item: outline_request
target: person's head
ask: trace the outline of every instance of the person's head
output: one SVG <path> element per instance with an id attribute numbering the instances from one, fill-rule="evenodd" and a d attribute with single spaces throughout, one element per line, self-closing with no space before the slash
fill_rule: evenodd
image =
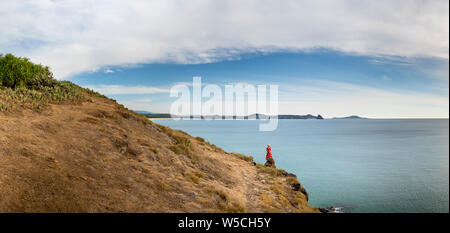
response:
<path id="1" fill-rule="evenodd" d="M 267 147 L 270 147 L 270 144 L 267 144 Z"/>

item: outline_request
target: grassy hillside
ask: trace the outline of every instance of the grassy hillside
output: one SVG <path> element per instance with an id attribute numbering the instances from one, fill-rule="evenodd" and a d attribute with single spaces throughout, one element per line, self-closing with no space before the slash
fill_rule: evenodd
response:
<path id="1" fill-rule="evenodd" d="M 280 169 L 266 168 L 260 164 L 254 165 L 253 158 L 240 154 L 226 152 L 201 138 L 195 138 L 181 131 L 174 130 L 151 122 L 144 116 L 136 113 L 99 94 L 71 83 L 55 80 L 47 67 L 33 64 L 26 59 L 6 55 L 0 57 L 0 122 L 0 194 L 0 212 L 319 212 L 316 208 L 310 207 L 307 202 L 307 193 L 295 176 Z"/>

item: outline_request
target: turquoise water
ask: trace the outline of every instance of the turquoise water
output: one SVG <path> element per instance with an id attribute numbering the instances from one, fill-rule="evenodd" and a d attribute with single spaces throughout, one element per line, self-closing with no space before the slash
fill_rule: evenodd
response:
<path id="1" fill-rule="evenodd" d="M 295 174 L 309 193 L 311 205 L 320 207 L 327 206 L 339 206 L 350 212 L 449 212 L 449 120 L 445 119 L 345 120 L 279 120 L 277 131 L 267 132 L 258 132 L 259 121 L 226 121 L 222 120 L 206 121 L 181 120 L 177 121 L 168 119 L 155 121 L 160 124 L 185 131 L 195 136 L 200 136 L 230 152 L 238 152 L 253 156 L 256 162 L 265 162 L 265 145 L 270 143 L 277 166 Z"/>

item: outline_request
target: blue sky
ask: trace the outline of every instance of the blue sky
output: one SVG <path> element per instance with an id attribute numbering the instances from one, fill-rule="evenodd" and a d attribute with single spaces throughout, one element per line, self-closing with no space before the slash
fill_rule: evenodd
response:
<path id="1" fill-rule="evenodd" d="M 169 0 L 139 1 L 101 0 L 57 1 L 53 0 L 31 1 L 4 0 L 0 9 L 0 52 L 29 57 L 32 61 L 50 66 L 56 78 L 68 80 L 104 93 L 132 109 L 167 113 L 173 99 L 169 98 L 169 90 L 174 84 L 192 82 L 192 76 L 201 76 L 204 83 L 221 85 L 239 82 L 254 84 L 279 84 L 279 112 L 289 114 L 321 114 L 327 117 L 355 115 L 378 118 L 432 118 L 449 116 L 449 59 L 449 0 L 363 0 L 359 1 L 345 0 L 285 0 L 281 3 L 274 0 L 235 0 L 223 1 L 191 0 L 187 1 Z"/>

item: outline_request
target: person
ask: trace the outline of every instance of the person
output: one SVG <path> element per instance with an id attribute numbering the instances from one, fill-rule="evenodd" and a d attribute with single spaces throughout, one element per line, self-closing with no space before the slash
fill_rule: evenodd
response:
<path id="1" fill-rule="evenodd" d="M 270 167 L 275 167 L 275 163 L 273 159 L 271 151 L 271 147 L 270 144 L 268 144 L 266 150 L 266 161 L 265 166 Z"/>
<path id="2" fill-rule="evenodd" d="M 268 159 L 272 158 L 271 148 L 270 144 L 268 144 L 266 150 L 267 154 L 266 152 L 266 160 L 270 160 Z"/>

